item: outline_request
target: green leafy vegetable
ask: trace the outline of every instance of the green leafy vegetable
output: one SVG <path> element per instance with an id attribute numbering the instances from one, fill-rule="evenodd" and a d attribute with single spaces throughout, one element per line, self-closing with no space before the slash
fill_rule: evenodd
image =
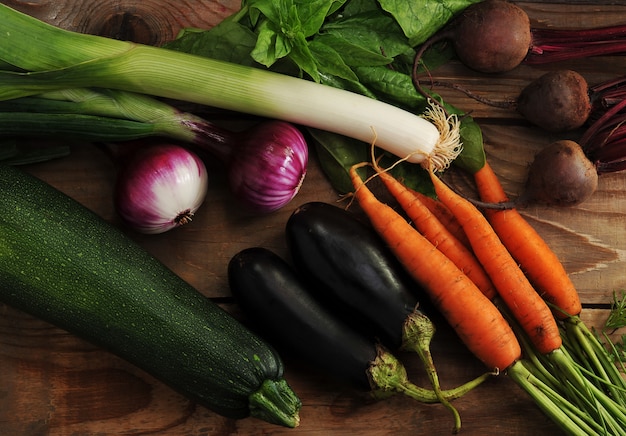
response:
<path id="1" fill-rule="evenodd" d="M 316 61 L 310 50 L 307 39 L 317 33 L 327 16 L 336 11 L 345 1 L 331 0 L 250 0 L 244 3 L 250 10 L 251 22 L 258 25 L 257 43 L 250 55 L 259 63 L 267 67 L 271 66 L 279 59 L 288 56 L 305 72 L 311 76 L 314 80 L 319 81 L 319 74 Z"/>
<path id="2" fill-rule="evenodd" d="M 353 187 L 347 171 L 352 165 L 368 160 L 369 156 L 369 150 L 360 142 L 347 137 L 316 129 L 308 129 L 315 141 L 317 154 L 322 168 L 325 173 L 332 182 L 335 189 L 343 194 L 353 191 Z"/>
<path id="3" fill-rule="evenodd" d="M 417 45 L 422 43 L 430 36 L 442 27 L 454 16 L 464 9 L 470 4 L 479 2 L 480 0 L 469 1 L 465 0 L 414 1 L 410 2 L 399 0 L 379 0 L 381 7 L 392 15 L 397 21 L 402 28 L 411 45 Z"/>

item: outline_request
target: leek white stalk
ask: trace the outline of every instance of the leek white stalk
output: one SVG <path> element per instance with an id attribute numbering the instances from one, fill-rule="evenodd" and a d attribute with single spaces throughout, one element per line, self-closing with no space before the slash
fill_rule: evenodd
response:
<path id="1" fill-rule="evenodd" d="M 180 100 L 282 120 L 340 134 L 371 143 L 413 163 L 428 163 L 439 169 L 446 168 L 461 150 L 457 122 L 434 108 L 425 118 L 393 106 L 358 94 L 305 80 L 268 71 L 159 48 L 59 29 L 0 4 L 0 59 L 24 70 L 28 73 L 2 72 L 0 79 L 0 99 L 10 99 L 59 89 L 79 87 L 103 87 Z"/>

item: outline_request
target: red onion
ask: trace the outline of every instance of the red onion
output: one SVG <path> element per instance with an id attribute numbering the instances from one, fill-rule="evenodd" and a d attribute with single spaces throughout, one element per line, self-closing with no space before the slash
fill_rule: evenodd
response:
<path id="1" fill-rule="evenodd" d="M 167 144 L 160 144 L 137 148 L 125 161 L 118 174 L 114 195 L 115 206 L 118 213 L 125 222 L 134 229 L 142 233 L 151 234 L 161 233 L 188 223 L 205 199 L 208 186 L 208 177 L 205 165 L 196 154 L 180 146 Z"/>
<path id="2" fill-rule="evenodd" d="M 271 120 L 262 122 L 248 130 L 238 133 L 222 130 L 214 126 L 196 138 L 196 144 L 214 154 L 228 165 L 228 176 L 231 191 L 240 202 L 253 211 L 267 213 L 277 210 L 285 205 L 297 194 L 306 174 L 308 159 L 308 147 L 303 135 L 294 125 L 283 121 Z"/>

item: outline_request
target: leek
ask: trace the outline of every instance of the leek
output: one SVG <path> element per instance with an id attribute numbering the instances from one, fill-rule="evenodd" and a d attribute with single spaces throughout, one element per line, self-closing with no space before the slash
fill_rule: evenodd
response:
<path id="1" fill-rule="evenodd" d="M 93 142 L 113 142 L 133 140 L 157 136 L 164 136 L 164 132 L 160 130 L 158 125 L 154 124 L 121 119 L 81 114 L 48 113 L 12 112 L 0 112 L 0 131 L 4 137 L 36 137 L 45 138 L 49 137 L 82 140 Z"/>
<path id="2" fill-rule="evenodd" d="M 74 132 L 76 138 L 100 141 L 112 141 L 118 127 L 122 129 L 117 140 L 132 139 L 150 136 L 162 136 L 192 144 L 202 143 L 215 129 L 213 125 L 204 119 L 188 112 L 182 111 L 159 100 L 145 95 L 106 89 L 99 90 L 84 88 L 69 88 L 58 91 L 40 94 L 36 96 L 0 101 L 0 126 L 5 126 L 10 118 L 4 112 L 13 112 L 32 113 L 33 120 L 29 120 L 27 116 L 16 118 L 16 126 L 6 126 L 16 133 L 27 133 L 29 128 L 33 134 L 53 134 L 57 130 L 63 129 L 63 126 L 54 126 L 46 122 L 47 114 L 51 123 L 58 114 L 57 121 L 67 123 L 67 134 Z M 77 117 L 76 121 L 72 120 L 71 114 L 81 115 L 87 121 L 91 115 L 99 128 L 86 124 L 81 127 Z M 137 136 L 133 137 L 133 123 L 128 121 L 136 122 Z M 107 126 L 104 119 L 111 118 L 111 125 Z M 102 117 L 103 122 L 99 122 L 98 117 Z M 65 120 L 60 114 L 66 115 Z M 34 120 L 40 120 L 39 125 Z M 0 129 L 6 135 L 7 131 Z M 88 136 L 91 129 L 91 138 Z"/>
<path id="3" fill-rule="evenodd" d="M 5 100 L 68 88 L 85 87 L 101 87 L 145 94 L 190 102 L 287 121 L 339 134 L 376 145 L 410 162 L 431 166 L 442 171 L 457 157 L 461 150 L 458 120 L 434 106 L 419 116 L 389 104 L 354 93 L 305 80 L 268 71 L 155 47 L 59 29 L 0 3 L 0 60 L 26 72 L 0 71 L 0 99 Z"/>

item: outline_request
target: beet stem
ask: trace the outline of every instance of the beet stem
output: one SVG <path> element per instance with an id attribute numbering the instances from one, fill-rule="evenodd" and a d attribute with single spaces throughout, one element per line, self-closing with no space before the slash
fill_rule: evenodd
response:
<path id="1" fill-rule="evenodd" d="M 533 39 L 539 40 L 549 40 L 555 42 L 561 41 L 564 42 L 581 42 L 604 41 L 619 38 L 626 35 L 626 25 L 609 26 L 596 28 L 580 29 L 535 28 L 531 29 L 533 35 Z"/>
<path id="2" fill-rule="evenodd" d="M 414 87 L 418 93 L 428 101 L 432 101 L 443 109 L 446 114 L 448 114 L 443 104 L 439 101 L 431 96 L 421 85 L 419 78 L 418 70 L 422 60 L 423 56 L 427 49 L 438 42 L 451 39 L 454 35 L 453 31 L 450 27 L 446 27 L 433 35 L 423 43 L 417 51 L 413 61 L 412 72 L 412 80 Z"/>
<path id="3" fill-rule="evenodd" d="M 450 88 L 461 92 L 480 103 L 493 107 L 504 109 L 510 109 L 515 108 L 517 104 L 517 100 L 508 100 L 498 101 L 490 99 L 480 95 L 476 94 L 470 90 L 465 88 L 458 84 L 442 82 L 438 81 L 432 81 L 432 86 L 440 86 Z"/>
<path id="4" fill-rule="evenodd" d="M 586 29 L 531 29 L 533 43 L 528 55 L 523 63 L 529 65 L 537 65 L 568 60 L 597 56 L 622 54 L 626 53 L 626 25 L 619 25 L 600 28 Z"/>
<path id="5" fill-rule="evenodd" d="M 609 109 L 588 128 L 579 141 L 580 146 L 587 152 L 588 149 L 593 149 L 594 147 L 592 139 L 600 130 L 611 124 L 610 124 L 610 120 L 622 110 L 626 107 L 626 98 Z"/>

